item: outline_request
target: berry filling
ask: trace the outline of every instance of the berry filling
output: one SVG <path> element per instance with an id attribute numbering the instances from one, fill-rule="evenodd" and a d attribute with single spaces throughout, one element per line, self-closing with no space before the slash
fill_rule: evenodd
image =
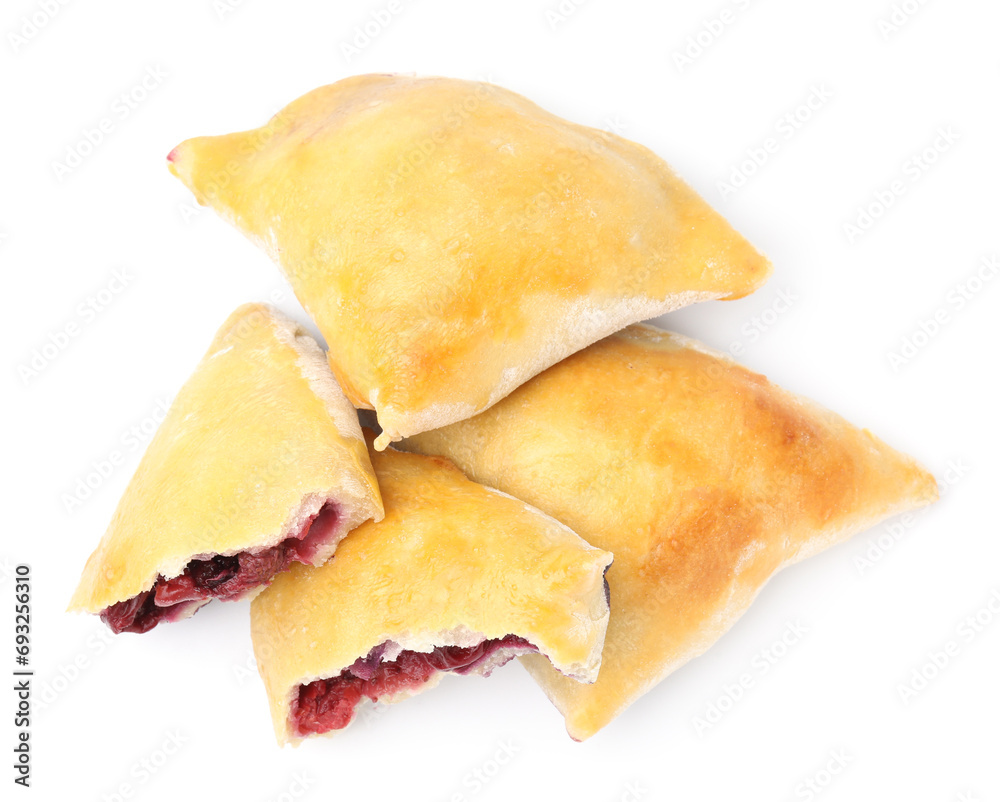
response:
<path id="1" fill-rule="evenodd" d="M 358 704 L 366 697 L 374 702 L 423 686 L 437 671 L 464 674 L 475 672 L 488 676 L 491 671 L 518 655 L 536 651 L 535 646 L 514 634 L 498 639 L 485 640 L 472 647 L 440 646 L 429 652 L 401 651 L 392 661 L 383 661 L 382 657 L 389 644 L 384 643 L 334 677 L 318 680 L 299 686 L 297 697 L 293 700 L 290 713 L 293 732 L 300 737 L 344 728 L 352 721 Z"/>
<path id="2" fill-rule="evenodd" d="M 114 633 L 129 632 L 140 633 L 148 631 L 162 621 L 173 621 L 187 616 L 212 599 L 227 601 L 238 599 L 250 590 L 269 583 L 275 575 L 288 568 L 292 562 L 309 563 L 320 548 L 336 535 L 339 516 L 336 505 L 327 503 L 320 511 L 305 522 L 298 532 L 272 547 L 258 551 L 244 551 L 230 556 L 218 555 L 205 559 L 192 559 L 180 575 L 167 579 L 159 575 L 152 588 L 124 601 L 110 606 L 101 612 L 100 617 Z"/>

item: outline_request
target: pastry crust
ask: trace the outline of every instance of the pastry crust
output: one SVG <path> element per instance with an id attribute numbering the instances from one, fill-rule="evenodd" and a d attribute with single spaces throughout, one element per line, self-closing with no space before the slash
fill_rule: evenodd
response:
<path id="1" fill-rule="evenodd" d="M 190 560 L 272 547 L 297 530 L 328 501 L 336 502 L 340 513 L 335 536 L 312 559 L 318 565 L 332 554 L 338 540 L 364 520 L 383 517 L 381 498 L 355 412 L 337 385 L 316 342 L 295 323 L 268 306 L 248 303 L 235 311 L 223 325 L 198 367 L 177 395 L 126 490 L 103 539 L 88 560 L 69 608 L 95 613 L 150 589 L 159 575 L 169 579 L 180 574 Z"/>
<path id="2" fill-rule="evenodd" d="M 385 506 L 385 519 L 360 525 L 341 543 L 335 558 L 317 570 L 296 564 L 251 603 L 251 626 L 257 665 L 266 687 L 277 738 L 281 744 L 300 740 L 290 726 L 291 705 L 300 685 L 335 676 L 388 640 L 405 650 L 426 652 L 443 645 L 467 646 L 513 634 L 528 640 L 560 672 L 586 682 L 597 676 L 609 611 L 603 577 L 613 555 L 589 545 L 564 525 L 515 498 L 467 480 L 447 459 L 399 452 L 391 448 L 371 454 Z"/>
<path id="3" fill-rule="evenodd" d="M 774 572 L 868 528 L 886 517 L 936 500 L 936 480 L 915 461 L 812 402 L 786 392 L 724 356 L 690 340 L 647 325 L 637 325 L 616 334 L 552 367 L 476 418 L 406 440 L 403 448 L 447 456 L 472 478 L 510 492 L 568 524 L 591 543 L 616 554 L 608 578 L 614 603 L 599 680 L 590 687 L 566 681 L 531 655 L 520 659 L 565 717 L 569 734 L 580 741 L 594 734 L 650 688 L 689 659 L 702 653 L 731 626 Z"/>
<path id="4" fill-rule="evenodd" d="M 316 89 L 287 106 L 262 128 L 235 134 L 189 139 L 170 152 L 169 167 L 195 194 L 267 251 L 280 266 L 327 341 L 331 367 L 354 405 L 376 410 L 383 432 L 375 446 L 465 418 L 492 405 L 526 380 L 566 356 L 626 325 L 702 300 L 739 298 L 758 288 L 770 273 L 770 263 L 651 151 L 619 136 L 565 121 L 516 94 L 486 83 L 395 75 L 365 75 Z"/>

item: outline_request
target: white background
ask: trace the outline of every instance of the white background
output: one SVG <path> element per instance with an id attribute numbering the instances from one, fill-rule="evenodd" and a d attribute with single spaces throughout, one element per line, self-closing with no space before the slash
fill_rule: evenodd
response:
<path id="1" fill-rule="evenodd" d="M 265 1 L 69 2 L 28 38 L 23 15 L 45 15 L 42 1 L 12 0 L 0 12 L 2 89 L 0 247 L 3 276 L 4 526 L 0 591 L 4 639 L 13 639 L 13 565 L 28 562 L 33 575 L 33 790 L 8 796 L 13 770 L 3 768 L 4 799 L 512 799 L 657 800 L 810 799 L 1000 800 L 1000 613 L 1000 541 L 996 521 L 998 280 L 971 283 L 984 258 L 1000 254 L 998 5 L 984 0 L 910 1 L 897 31 L 879 25 L 894 11 L 888 0 L 811 4 L 786 0 L 685 2 L 485 3 L 401 0 L 389 23 L 349 59 L 343 46 L 382 4 Z M 296 750 L 275 747 L 262 685 L 251 668 L 246 604 L 212 605 L 189 621 L 142 636 L 108 637 L 98 620 L 62 612 L 140 456 L 158 409 L 186 379 L 225 316 L 242 301 L 274 299 L 302 321 L 305 316 L 266 257 L 208 210 L 192 215 L 189 195 L 165 168 L 165 154 L 185 137 L 256 127 L 283 104 L 321 84 L 369 70 L 490 78 L 577 122 L 615 129 L 657 151 L 774 261 L 774 278 L 750 299 L 688 308 L 664 323 L 721 349 L 743 345 L 742 361 L 792 390 L 811 396 L 925 462 L 946 489 L 941 503 L 891 532 L 883 525 L 777 577 L 730 634 L 584 745 L 570 741 L 556 712 L 515 662 L 486 680 L 447 678 L 438 689 Z M 872 226 L 853 238 L 843 228 L 897 180 L 904 190 Z M 778 146 L 736 192 L 723 195 L 719 185 L 770 137 Z M 899 691 L 951 640 L 956 653 L 908 704 Z M 79 333 L 34 376 L 19 370 L 72 323 Z M 68 173 L 56 167 L 106 117 L 111 131 Z M 68 505 L 77 485 L 117 451 L 121 459 L 86 500 Z M 780 121 L 808 98 L 814 86 L 831 96 L 795 129 Z M 727 22 L 686 65 L 675 58 L 725 10 Z M 808 629 L 765 673 L 759 666 L 791 624 Z M 125 271 L 125 286 L 97 313 L 80 307 L 110 284 L 114 270 Z M 948 128 L 957 141 L 940 140 L 926 171 L 914 161 Z M 923 345 L 900 367 L 890 363 L 906 338 Z M 159 71 L 134 109 L 119 99 Z M 716 703 L 727 711 L 700 733 L 696 723 Z M 730 684 L 748 672 L 753 684 L 733 703 Z M 928 337 L 919 326 L 937 314 L 947 319 Z M 2 764 L 9 766 L 14 732 L 7 724 Z M 514 754 L 498 772 L 492 759 L 506 747 Z M 8 690 L 1 708 L 8 723 L 15 700 Z M 3 671 L 13 668 L 11 646 L 3 646 Z"/>

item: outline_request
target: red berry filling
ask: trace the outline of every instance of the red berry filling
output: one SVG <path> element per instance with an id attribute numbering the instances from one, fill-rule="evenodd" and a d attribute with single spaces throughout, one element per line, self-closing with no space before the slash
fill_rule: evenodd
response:
<path id="1" fill-rule="evenodd" d="M 151 589 L 124 601 L 110 606 L 101 612 L 100 617 L 115 633 L 128 632 L 142 633 L 151 629 L 162 621 L 171 621 L 182 617 L 192 606 L 196 607 L 210 599 L 232 600 L 259 586 L 269 584 L 275 575 L 288 568 L 292 562 L 309 562 L 320 547 L 336 534 L 339 515 L 336 505 L 327 503 L 319 512 L 307 521 L 298 532 L 272 547 L 255 552 L 246 551 L 230 556 L 217 555 L 211 558 L 191 560 L 180 575 L 167 579 L 159 575 Z"/>

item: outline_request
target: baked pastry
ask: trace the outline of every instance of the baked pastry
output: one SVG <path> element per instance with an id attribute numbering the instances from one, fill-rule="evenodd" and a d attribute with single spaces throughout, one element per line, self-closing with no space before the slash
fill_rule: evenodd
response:
<path id="1" fill-rule="evenodd" d="M 365 700 L 395 702 L 435 685 L 444 672 L 487 674 L 519 653 L 534 652 L 569 682 L 592 682 L 597 675 L 609 612 L 605 573 L 613 555 L 590 546 L 564 525 L 518 500 L 468 480 L 447 460 L 389 450 L 371 454 L 385 506 L 385 519 L 360 525 L 342 542 L 334 559 L 318 569 L 294 565 L 251 604 L 252 637 L 257 664 L 267 691 L 276 735 L 281 744 L 345 728 Z"/>
<path id="2" fill-rule="evenodd" d="M 230 600 L 251 597 L 291 563 L 323 564 L 349 530 L 366 520 L 382 518 L 381 498 L 356 414 L 331 375 L 318 345 L 298 325 L 267 306 L 252 304 L 238 308 L 219 331 L 202 361 L 177 395 L 121 499 L 108 530 L 86 564 L 69 609 L 98 613 L 114 632 L 145 632 L 162 622 L 186 618 L 212 599 Z"/>
<path id="3" fill-rule="evenodd" d="M 561 520 L 594 545 L 614 552 L 615 562 L 607 577 L 614 602 L 599 679 L 591 686 L 567 681 L 531 655 L 522 660 L 564 716 L 570 735 L 579 741 L 591 736 L 672 671 L 703 652 L 733 624 L 774 572 L 847 538 L 886 517 L 936 500 L 936 480 L 913 460 L 818 405 L 787 392 L 701 344 L 644 324 L 611 336 L 542 373 L 488 411 L 472 419 L 404 441 L 403 448 L 447 456 L 474 480 L 500 488 Z"/>
<path id="4" fill-rule="evenodd" d="M 498 86 L 461 80 L 363 74 L 312 91 L 284 108 L 266 126 L 246 132 L 189 139 L 169 153 L 169 166 L 203 204 L 210 205 L 277 261 L 328 343 L 331 369 L 355 406 L 376 410 L 382 433 L 375 446 L 466 418 L 488 407 L 544 368 L 622 327 L 698 301 L 739 298 L 760 286 L 771 272 L 769 262 L 650 150 L 612 134 L 571 123 Z"/>

